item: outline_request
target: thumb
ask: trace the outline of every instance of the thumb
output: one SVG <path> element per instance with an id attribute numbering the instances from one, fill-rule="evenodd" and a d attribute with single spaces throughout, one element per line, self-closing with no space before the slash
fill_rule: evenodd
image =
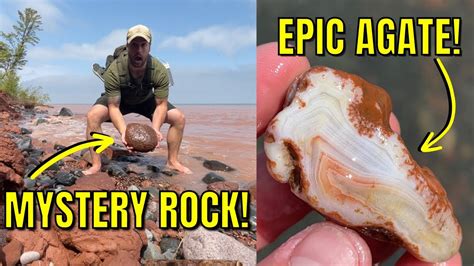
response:
<path id="1" fill-rule="evenodd" d="M 259 265 L 349 265 L 371 265 L 371 256 L 369 248 L 363 239 L 355 232 L 351 230 L 329 222 L 323 222 L 311 226 L 295 235 L 277 249 L 262 261 Z"/>

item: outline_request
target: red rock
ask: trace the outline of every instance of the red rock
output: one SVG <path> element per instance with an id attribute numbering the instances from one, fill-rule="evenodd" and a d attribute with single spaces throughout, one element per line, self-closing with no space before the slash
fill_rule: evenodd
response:
<path id="1" fill-rule="evenodd" d="M 142 182 L 140 186 L 143 188 L 148 188 L 152 186 L 152 182 L 150 180 L 146 180 Z"/>
<path id="2" fill-rule="evenodd" d="M 176 184 L 170 184 L 167 189 L 173 191 L 174 191 L 179 194 L 180 194 L 186 190 L 183 186 Z"/>
<path id="3" fill-rule="evenodd" d="M 23 251 L 23 246 L 21 242 L 15 239 L 13 239 L 13 240 L 3 247 L 1 252 L 5 257 L 3 258 L 2 259 L 0 255 L 0 262 L 5 261 L 7 266 L 8 265 L 15 265 L 20 262 L 19 261 L 21 255 Z"/>
<path id="4" fill-rule="evenodd" d="M 15 230 L 11 232 L 10 237 L 24 246 L 24 250 L 34 250 L 40 252 L 43 256 L 40 262 L 47 265 L 51 262 L 55 265 L 88 265 L 101 264 L 116 265 L 120 264 L 133 265 L 138 264 L 142 247 L 147 244 L 146 236 L 143 230 L 94 230 L 96 229 L 83 230 L 76 228 L 69 230 L 60 230 L 54 226 L 49 230 L 42 230 L 38 223 L 35 231 L 25 230 Z M 80 190 L 115 190 L 114 180 L 104 173 L 100 173 L 93 175 L 78 178 L 76 184 L 67 188 L 71 191 Z M 77 205 L 71 205 L 71 209 L 77 214 Z M 92 206 L 88 205 L 88 213 L 92 213 Z M 133 213 L 129 218 L 133 221 Z"/>
<path id="5" fill-rule="evenodd" d="M 4 190 L 4 188 L 11 190 L 20 190 L 23 186 L 23 180 L 21 176 L 24 174 L 25 166 L 25 160 L 21 152 L 13 141 L 6 133 L 11 132 L 10 130 L 14 130 L 14 128 L 10 126 L 6 127 L 2 127 L 2 132 L 0 135 L 0 191 Z M 1 119 L 0 123 L 4 123 Z M 6 180 L 9 182 L 4 182 Z"/>
<path id="6" fill-rule="evenodd" d="M 207 187 L 208 190 L 210 190 L 214 191 L 218 193 L 223 190 L 238 190 L 239 188 L 239 187 L 238 183 L 229 181 L 220 181 L 209 184 Z"/>
<path id="7" fill-rule="evenodd" d="M 128 252 L 119 251 L 118 254 L 111 255 L 106 258 L 103 262 L 103 265 L 140 265 L 139 260 L 136 259 L 131 257 Z"/>
<path id="8" fill-rule="evenodd" d="M 109 176 L 108 174 L 101 172 L 96 174 L 84 176 L 76 180 L 76 184 L 68 188 L 68 190 L 72 191 L 79 190 L 114 190 L 115 188 L 115 183 L 114 179 Z"/>
<path id="9" fill-rule="evenodd" d="M 127 125 L 125 136 L 125 139 L 128 145 L 132 147 L 135 150 L 141 152 L 148 152 L 154 150 L 158 142 L 157 136 L 155 130 L 147 125 L 135 123 L 131 123 Z"/>
<path id="10" fill-rule="evenodd" d="M 22 175 L 24 174 L 25 166 L 25 161 L 23 156 L 21 152 L 16 145 L 11 138 L 4 136 L 0 136 L 0 162 L 9 167 L 13 169 L 17 174 Z"/>
<path id="11" fill-rule="evenodd" d="M 160 242 L 162 238 L 164 233 L 163 230 L 159 229 L 159 228 L 154 221 L 150 220 L 146 220 L 145 223 L 145 228 L 152 232 L 153 235 L 155 239 L 155 241 Z"/>
<path id="12" fill-rule="evenodd" d="M 97 254 L 84 252 L 79 254 L 71 260 L 71 265 L 99 265 L 102 263 L 101 262 L 100 258 L 96 255 Z"/>

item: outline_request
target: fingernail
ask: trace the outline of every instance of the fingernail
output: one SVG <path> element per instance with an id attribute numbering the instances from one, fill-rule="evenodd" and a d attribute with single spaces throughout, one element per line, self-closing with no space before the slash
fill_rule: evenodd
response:
<path id="1" fill-rule="evenodd" d="M 289 264 L 293 266 L 306 265 L 371 265 L 370 253 L 365 243 L 356 233 L 349 230 L 330 223 L 324 223 L 316 227 L 302 240 L 295 247 L 290 256 Z M 369 253 L 368 261 L 365 253 Z"/>

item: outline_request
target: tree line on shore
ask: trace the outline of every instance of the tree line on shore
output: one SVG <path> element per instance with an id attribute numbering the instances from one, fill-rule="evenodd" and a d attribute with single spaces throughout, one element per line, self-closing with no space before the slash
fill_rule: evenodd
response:
<path id="1" fill-rule="evenodd" d="M 36 45 L 40 42 L 37 33 L 42 30 L 41 26 L 42 22 L 40 14 L 35 10 L 31 8 L 27 8 L 23 11 L 18 11 L 18 19 L 11 32 L 6 32 L 0 31 L 0 90 L 8 94 L 18 103 L 28 107 L 33 107 L 39 104 L 43 104 L 49 100 L 49 96 L 41 91 L 43 89 L 39 86 L 33 87 L 25 87 L 20 84 L 20 78 L 17 73 L 27 64 L 27 47 Z"/>

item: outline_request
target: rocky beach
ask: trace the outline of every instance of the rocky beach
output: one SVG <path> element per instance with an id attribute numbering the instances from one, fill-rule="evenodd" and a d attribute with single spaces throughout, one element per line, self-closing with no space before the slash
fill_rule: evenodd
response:
<path id="1" fill-rule="evenodd" d="M 0 223 L 0 262 L 6 265 L 24 264 L 39 265 L 111 265 L 123 264 L 132 265 L 144 264 L 155 265 L 173 260 L 176 264 L 197 265 L 213 260 L 219 263 L 253 265 L 256 260 L 256 228 L 255 145 L 253 139 L 248 140 L 239 133 L 250 130 L 237 127 L 226 128 L 226 123 L 232 125 L 232 116 L 242 117 L 243 111 L 224 113 L 222 118 L 217 118 L 206 109 L 199 113 L 199 107 L 188 115 L 188 124 L 179 158 L 194 172 L 190 176 L 166 168 L 166 141 L 160 142 L 160 149 L 147 153 L 130 153 L 125 149 L 111 124 L 104 125 L 104 133 L 115 137 L 115 143 L 102 153 L 103 170 L 96 175 L 83 176 L 81 171 L 90 166 L 90 156 L 86 150 L 73 154 L 54 164 L 34 180 L 26 177 L 38 164 L 55 153 L 73 144 L 84 140 L 85 118 L 84 108 L 55 106 L 42 106 L 28 109 L 15 105 L 5 94 L 0 94 L 0 189 L 2 193 Z M 111 230 L 79 229 L 63 230 L 53 226 L 48 231 L 37 226 L 35 230 L 4 230 L 4 191 L 53 191 L 58 192 L 63 190 L 74 191 L 84 190 L 91 191 L 132 190 L 147 191 L 149 195 L 146 213 L 145 229 Z M 161 190 L 174 191 L 179 194 L 189 189 L 199 193 L 208 190 L 249 190 L 251 195 L 250 221 L 252 230 L 207 230 L 201 227 L 194 230 L 176 229 L 162 230 L 157 225 L 159 206 L 158 195 Z M 148 123 L 133 115 L 125 118 L 127 122 Z M 244 126 L 254 125 L 254 119 L 245 117 Z M 209 119 L 208 128 L 203 130 L 203 119 Z M 72 205 L 73 212 L 78 212 L 78 207 Z M 248 113 L 255 113 L 253 105 Z M 254 135 L 252 130 L 249 137 Z"/>

